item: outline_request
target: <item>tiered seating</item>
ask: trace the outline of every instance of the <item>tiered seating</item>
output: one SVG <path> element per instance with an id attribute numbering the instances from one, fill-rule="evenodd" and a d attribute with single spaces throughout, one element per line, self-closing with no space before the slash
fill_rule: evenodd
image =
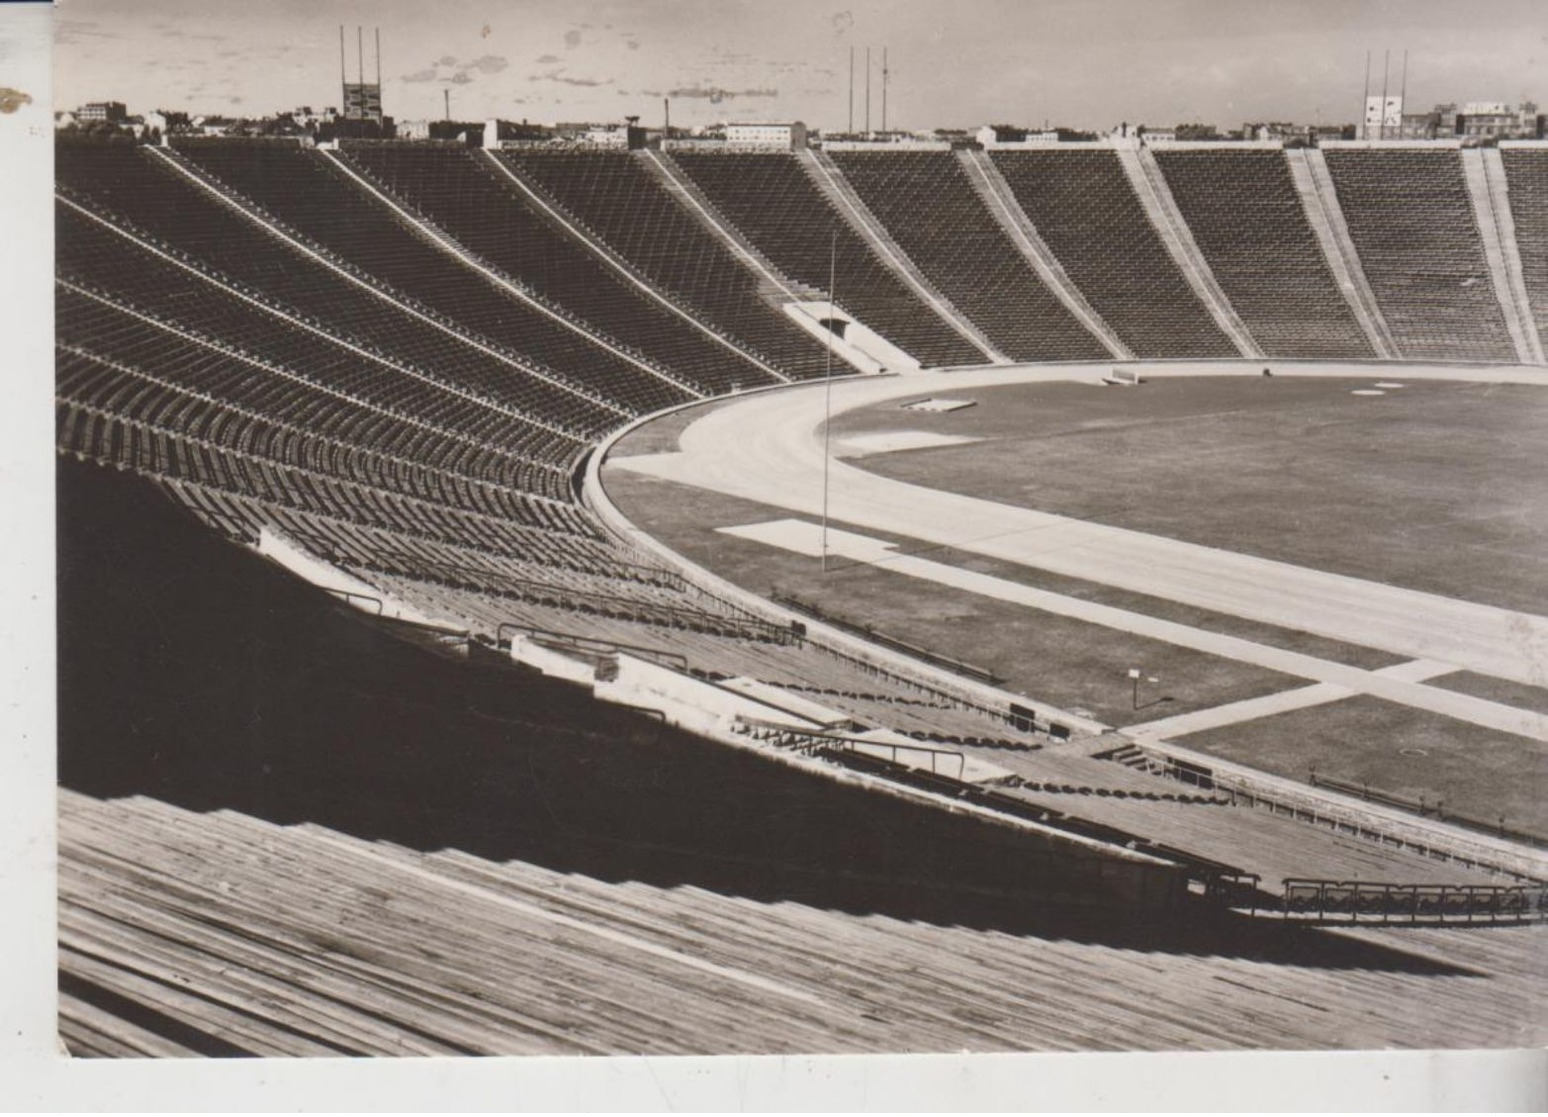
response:
<path id="1" fill-rule="evenodd" d="M 1539 335 L 1548 343 L 1548 151 L 1504 148 L 1500 151 L 1507 177 L 1508 196 L 1524 278 Z"/>
<path id="2" fill-rule="evenodd" d="M 1210 151 L 1157 149 L 1155 156 L 1167 180 L 1168 186 L 1213 274 L 1253 338 L 1268 356 L 1369 359 L 1375 355 L 1351 308 L 1335 282 L 1307 218 L 1281 151 Z"/>
<path id="3" fill-rule="evenodd" d="M 72 243 L 68 264 L 61 236 L 61 287 L 57 301 L 60 338 L 89 352 L 226 403 L 304 427 L 310 434 L 358 443 L 378 451 L 502 483 L 520 483 L 527 477 L 535 490 L 562 496 L 569 465 L 584 445 L 579 438 L 541 428 L 512 413 L 373 362 L 266 315 L 219 290 L 194 282 L 185 287 L 159 285 L 183 279 L 131 249 L 120 254 L 121 241 L 102 241 L 114 254 L 93 253 L 94 265 L 111 260 L 137 266 L 131 274 L 142 282 L 137 306 L 120 293 L 85 284 L 107 276 L 105 268 L 83 273 Z"/>
<path id="4" fill-rule="evenodd" d="M 934 286 L 1009 356 L 1017 360 L 1099 359 L 1109 355 L 1103 343 L 1085 328 L 1043 282 L 985 207 L 956 157 L 948 151 L 837 153 L 832 157 L 863 201 Z"/>
<path id="5" fill-rule="evenodd" d="M 871 250 L 817 188 L 793 155 L 783 154 L 715 154 L 678 151 L 670 155 L 727 221 L 745 236 L 776 266 L 793 280 L 827 292 L 830 285 L 830 258 L 833 262 L 834 301 L 866 325 L 927 366 L 985 364 L 985 356 L 914 295 Z"/>
<path id="6" fill-rule="evenodd" d="M 502 354 L 457 327 L 438 328 L 289 249 L 196 186 L 154 162 L 154 156 L 133 150 L 66 145 L 59 148 L 58 169 L 64 195 L 158 248 L 242 288 L 243 292 L 354 346 L 469 391 L 594 438 L 640 406 L 554 372 L 537 361 Z M 69 252 L 81 272 L 139 296 L 141 288 L 127 259 L 150 260 L 145 252 L 131 253 L 123 239 L 114 236 L 62 205 L 58 247 L 62 269 Z M 157 292 L 179 303 L 189 283 L 181 280 L 176 286 L 154 285 Z M 257 344 L 270 325 L 243 337 L 243 344 Z"/>
<path id="7" fill-rule="evenodd" d="M 391 289 L 404 302 L 430 310 L 472 339 L 518 355 L 633 412 L 650 411 L 691 397 L 651 369 L 599 346 L 590 328 L 575 329 L 514 297 L 422 237 L 316 153 L 287 144 L 224 142 L 179 148 L 179 154 L 311 244 L 316 244 L 374 281 Z"/>
<path id="8" fill-rule="evenodd" d="M 1493 287 L 1457 151 L 1329 149 L 1324 155 L 1350 232 L 1365 273 L 1403 355 L 1410 359 L 1514 361 L 1515 352 Z"/>
<path id="9" fill-rule="evenodd" d="M 342 156 L 353 167 L 425 217 L 487 263 L 549 301 L 631 347 L 710 394 L 775 383 L 778 379 L 747 359 L 740 350 L 714 340 L 622 277 L 543 213 L 479 153 L 412 144 L 371 144 L 349 147 Z"/>
<path id="10" fill-rule="evenodd" d="M 1139 358 L 1237 357 L 1236 347 L 1214 321 L 1178 269 L 1139 202 L 1113 151 L 1074 150 L 1070 151 L 993 151 L 991 158 L 1030 221 L 1090 305 Z"/>
<path id="11" fill-rule="evenodd" d="M 826 365 L 823 351 L 812 338 L 759 296 L 756 276 L 677 199 L 635 155 L 602 151 L 551 151 L 535 149 L 509 149 L 498 156 L 536 185 L 586 229 L 679 303 L 696 308 L 702 318 L 743 342 L 794 379 L 821 376 Z"/>
<path id="12" fill-rule="evenodd" d="M 1541 928 L 1303 931 L 1225 938 L 1198 927 L 1186 941 L 1157 926 L 1132 936 L 1109 919 L 1088 926 L 982 925 L 905 917 L 884 908 L 763 899 L 734 888 L 602 878 L 517 858 L 480 857 L 456 849 L 422 852 L 316 825 L 282 826 L 230 810 L 199 813 L 140 796 L 103 802 L 67 790 L 60 798 L 60 963 L 69 994 L 61 1003 L 61 1032 L 73 1054 L 422 1054 L 664 1054 L 982 1050 L 1489 1047 L 1541 1042 Z M 155 1011 L 113 1016 L 125 1000 Z"/>

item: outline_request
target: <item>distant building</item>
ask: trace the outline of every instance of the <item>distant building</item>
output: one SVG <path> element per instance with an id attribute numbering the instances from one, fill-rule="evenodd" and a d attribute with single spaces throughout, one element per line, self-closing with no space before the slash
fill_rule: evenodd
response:
<path id="1" fill-rule="evenodd" d="M 594 146 L 610 148 L 628 148 L 628 132 L 626 128 L 618 125 L 602 125 L 589 127 L 580 137 L 581 141 Z"/>
<path id="2" fill-rule="evenodd" d="M 807 129 L 803 122 L 796 121 L 787 123 L 728 123 L 725 127 L 725 137 L 728 144 L 744 146 L 775 148 L 785 150 L 797 150 L 807 146 Z"/>
<path id="3" fill-rule="evenodd" d="M 551 137 L 551 130 L 540 125 L 532 124 L 526 121 L 516 122 L 495 119 L 484 122 L 483 147 L 494 148 L 504 143 L 531 143 L 545 141 Z"/>
<path id="4" fill-rule="evenodd" d="M 1217 127 L 1211 124 L 1195 123 L 1179 123 L 1174 130 L 1175 139 L 1180 142 L 1203 141 L 1209 141 L 1222 139 Z M 1147 137 L 1151 134 L 1147 131 Z"/>
<path id="5" fill-rule="evenodd" d="M 1471 139 L 1505 138 L 1537 138 L 1543 133 L 1535 102 L 1525 101 L 1515 106 L 1497 102 L 1468 102 L 1456 116 L 1455 134 Z"/>
<path id="6" fill-rule="evenodd" d="M 117 124 L 125 122 L 127 118 L 127 109 L 124 103 L 111 101 L 88 103 L 78 109 L 76 116 L 80 123 L 98 123 L 103 122 Z"/>
<path id="7" fill-rule="evenodd" d="M 1040 146 L 1059 142 L 1058 132 L 1054 130 L 1031 131 L 1025 128 L 1003 125 L 984 125 L 975 134 L 975 138 L 982 147 L 987 150 Z"/>
<path id="8" fill-rule="evenodd" d="M 56 129 L 67 129 L 76 127 L 79 123 L 76 114 L 66 111 L 57 111 L 54 115 L 54 125 Z"/>

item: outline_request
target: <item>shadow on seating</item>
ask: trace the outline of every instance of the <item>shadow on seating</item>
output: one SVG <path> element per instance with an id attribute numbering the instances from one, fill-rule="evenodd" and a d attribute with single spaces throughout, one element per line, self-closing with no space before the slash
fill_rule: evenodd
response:
<path id="1" fill-rule="evenodd" d="M 673 731 L 647 716 L 594 703 L 584 691 L 517 670 L 492 653 L 469 656 L 393 634 L 205 529 L 143 480 L 62 459 L 59 474 L 60 780 L 72 789 L 101 798 L 143 794 L 194 810 L 232 809 L 281 824 L 309 821 L 352 835 L 427 850 L 455 848 L 492 860 L 523 860 L 600 879 L 694 886 L 763 901 L 789 900 L 834 910 L 1186 954 L 1228 954 L 1298 965 L 1451 973 L 1468 971 L 1327 932 L 1192 912 L 1164 923 L 1121 912 L 1050 908 L 1030 895 L 1035 874 L 1063 871 L 1035 859 L 1015 832 L 867 792 Z"/>

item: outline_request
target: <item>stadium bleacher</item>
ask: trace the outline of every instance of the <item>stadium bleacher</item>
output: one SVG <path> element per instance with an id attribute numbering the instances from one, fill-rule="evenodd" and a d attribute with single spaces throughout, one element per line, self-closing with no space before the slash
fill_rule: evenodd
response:
<path id="1" fill-rule="evenodd" d="M 1172 194 L 1220 286 L 1267 357 L 1370 359 L 1375 355 L 1331 273 L 1304 212 L 1283 154 L 1278 151 L 1229 151 L 1169 150 L 1163 147 L 1154 151 Z"/>
<path id="2" fill-rule="evenodd" d="M 1548 340 L 1548 151 L 1503 147 L 1500 152 L 1507 176 L 1509 201 L 1524 278 L 1539 335 Z"/>
<path id="3" fill-rule="evenodd" d="M 652 283 L 767 358 L 796 379 L 824 375 L 825 354 L 812 338 L 759 296 L 754 275 L 662 183 L 638 155 L 594 150 L 550 151 L 540 148 L 513 148 L 497 156 L 594 237 L 612 249 Z"/>
<path id="4" fill-rule="evenodd" d="M 1411 359 L 1511 362 L 1516 357 L 1490 276 L 1457 151 L 1330 149 L 1323 154 L 1364 271 L 1403 357 Z"/>
<path id="5" fill-rule="evenodd" d="M 1259 898 L 1278 898 L 1285 878 L 1346 879 L 1488 889 L 1504 874 L 1287 816 L 1095 755 L 1083 743 L 1032 728 L 958 680 L 813 640 L 700 588 L 608 530 L 577 495 L 574 473 L 600 441 L 641 414 L 778 380 L 821 375 L 823 351 L 765 301 L 754 273 L 633 154 L 509 151 L 498 157 L 712 336 L 635 287 L 524 196 L 483 153 L 439 145 L 354 145 L 335 155 L 267 141 L 196 142 L 168 152 L 79 140 L 58 145 L 56 447 L 60 454 L 132 472 L 230 539 L 279 538 L 498 657 L 523 632 L 604 668 L 628 653 L 654 657 L 700 683 L 739 678 L 839 712 L 853 734 L 880 728 L 1003 776 L 985 787 L 911 769 L 862 750 L 792 745 L 802 756 L 1038 825 L 1189 869 L 1214 864 L 1264 878 Z M 1512 360 L 1453 153 L 1328 151 L 1353 239 L 1407 357 Z M 1363 335 L 1327 272 L 1279 152 L 1173 153 L 1158 156 L 1199 247 L 1251 333 L 1276 357 L 1370 357 Z M 1110 152 L 996 153 L 995 165 L 1082 294 L 1141 357 L 1227 357 L 1233 349 L 1176 271 Z M 981 204 L 950 152 L 836 155 L 846 177 L 931 282 L 999 344 L 1021 359 L 1101 357 L 1103 349 L 1048 291 Z M 790 154 L 670 154 L 723 219 L 793 281 L 826 291 L 835 243 L 838 303 L 927 364 L 985 364 L 983 355 L 911 292 L 836 213 Z M 92 949 L 115 918 L 164 918 L 95 885 L 127 870 L 104 867 L 91 836 L 117 821 L 144 827 L 149 848 L 206 833 L 162 804 L 111 805 L 70 797 L 67 1020 L 76 1044 L 168 1049 L 168 1037 L 111 1029 L 93 982 L 131 999 L 148 991 L 127 962 L 93 962 Z M 1548 305 L 1548 196 L 1543 153 L 1505 151 L 1513 212 L 1539 324 Z M 533 866 L 473 864 L 453 851 L 416 862 L 436 874 L 535 896 L 554 882 Z M 878 949 L 925 957 L 957 933 L 896 925 L 877 931 Z M 315 836 L 232 815 L 210 821 L 211 835 L 241 830 L 302 850 Z M 562 746 L 589 733 L 598 704 L 567 690 L 584 730 L 558 716 L 530 724 Z M 683 900 L 732 928 L 770 917 L 747 900 Z M 854 1041 L 961 1035 L 926 1013 Z M 247 1021 L 238 1048 L 314 1050 L 282 1027 L 271 1033 Z M 673 898 L 634 889 L 624 894 L 657 926 Z M 1329 996 L 1368 1005 L 1369 985 L 1322 976 Z M 613 1051 L 650 1032 L 635 1021 L 592 1040 Z M 838 925 L 820 911 L 780 909 L 779 918 L 826 932 Z M 1220 1042 L 1234 1032 L 1191 1023 L 1162 1034 Z M 1071 1038 L 1000 1021 L 984 1035 Z M 456 240 L 461 254 L 430 243 L 414 214 Z M 1310 1025 L 1262 1032 L 1297 1043 L 1320 1034 Z M 175 889 L 177 872 L 146 869 L 145 880 Z M 409 856 L 384 847 L 350 855 L 378 861 Z M 1026 951 L 1009 951 L 1004 967 L 1039 966 Z M 1222 964 L 1185 955 L 1211 980 Z M 825 1036 L 827 1025 L 763 1035 Z"/>
<path id="6" fill-rule="evenodd" d="M 942 151 L 838 152 L 832 157 L 862 200 L 933 285 L 1010 357 L 1016 360 L 1060 360 L 1099 359 L 1110 356 L 1105 346 L 1083 326 L 1046 285 L 986 209 L 953 153 Z"/>
<path id="7" fill-rule="evenodd" d="M 675 151 L 667 157 L 683 170 L 727 222 L 747 238 L 782 271 L 796 281 L 824 291 L 828 290 L 832 264 L 834 300 L 854 317 L 927 366 L 984 364 L 984 356 L 900 282 L 819 192 L 795 157 L 784 153 L 710 153 Z"/>
<path id="8" fill-rule="evenodd" d="M 1113 151 L 994 151 L 989 155 L 1028 218 L 1088 302 L 1138 357 L 1156 359 L 1238 355 L 1229 338 L 1219 329 L 1179 271 L 1146 216 Z"/>
<path id="9" fill-rule="evenodd" d="M 484 261 L 561 308 L 650 357 L 652 361 L 691 381 L 702 392 L 713 394 L 776 383 L 777 378 L 751 360 L 739 342 L 719 342 L 640 291 L 539 210 L 478 152 L 445 150 L 414 144 L 361 144 L 344 149 L 339 158 L 432 222 Z"/>
<path id="10" fill-rule="evenodd" d="M 389 287 L 404 303 L 425 307 L 475 340 L 523 356 L 638 413 L 693 398 L 693 393 L 679 385 L 665 368 L 637 350 L 553 305 L 539 310 L 502 289 L 427 240 L 353 182 L 323 154 L 291 145 L 191 143 L 177 154 L 261 209 L 267 217 L 361 273 Z"/>

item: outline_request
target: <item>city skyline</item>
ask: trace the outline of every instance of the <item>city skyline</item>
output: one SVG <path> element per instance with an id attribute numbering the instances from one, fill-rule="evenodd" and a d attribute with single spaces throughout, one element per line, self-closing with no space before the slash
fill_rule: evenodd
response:
<path id="1" fill-rule="evenodd" d="M 870 124 L 882 125 L 881 58 L 885 47 L 892 76 L 887 93 L 887 124 L 901 128 L 1053 123 L 1085 128 L 1201 121 L 1231 128 L 1246 120 L 1356 121 L 1363 102 L 1366 50 L 1372 51 L 1372 89 L 1381 91 L 1383 51 L 1392 50 L 1391 90 L 1399 89 L 1402 52 L 1409 51 L 1408 101 L 1425 107 L 1440 101 L 1533 98 L 1548 43 L 1529 0 L 1495 0 L 1463 9 L 1429 0 L 1338 5 L 1313 0 L 1251 6 L 1196 0 L 1053 0 L 1028 6 L 987 0 L 963 7 L 939 2 L 753 4 L 744 0 L 536 1 L 518 9 L 433 10 L 399 0 L 282 0 L 259 9 L 228 1 L 153 0 L 135 5 L 133 20 L 105 0 L 62 0 L 56 12 L 56 106 L 118 99 L 136 113 L 161 108 L 250 116 L 339 103 L 339 25 L 348 27 L 348 76 L 356 74 L 355 26 L 365 27 L 365 76 L 375 75 L 372 29 L 381 28 L 384 111 L 399 119 L 440 118 L 446 90 L 456 119 L 617 120 L 632 114 L 659 125 L 663 98 L 671 98 L 673 123 L 688 126 L 732 119 L 800 119 L 831 132 L 847 126 L 849 48 L 855 48 L 854 120 L 865 124 L 865 54 L 871 49 Z"/>

